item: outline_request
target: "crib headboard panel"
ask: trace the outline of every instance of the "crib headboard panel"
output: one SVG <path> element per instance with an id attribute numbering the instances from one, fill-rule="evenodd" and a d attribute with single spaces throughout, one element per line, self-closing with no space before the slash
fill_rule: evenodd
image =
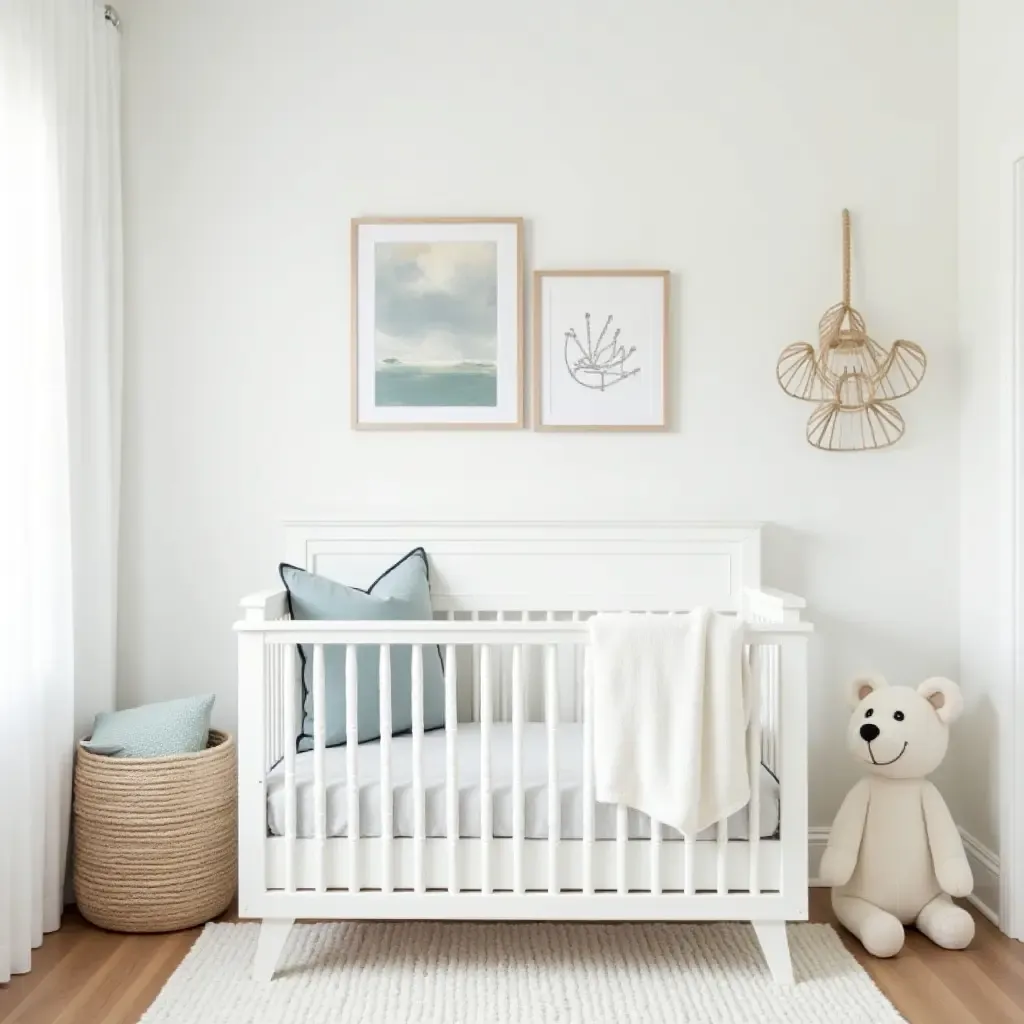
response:
<path id="1" fill-rule="evenodd" d="M 437 612 L 683 611 L 702 604 L 723 611 L 738 611 L 744 587 L 761 587 L 760 525 L 728 523 L 559 521 L 555 522 L 348 522 L 297 520 L 286 523 L 286 557 L 290 562 L 342 582 L 366 587 L 390 564 L 416 546 L 423 546 L 430 559 L 432 602 Z"/>

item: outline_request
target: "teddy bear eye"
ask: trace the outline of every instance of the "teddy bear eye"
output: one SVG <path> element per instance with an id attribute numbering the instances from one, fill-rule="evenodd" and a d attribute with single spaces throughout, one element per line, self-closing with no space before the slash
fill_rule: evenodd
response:
<path id="1" fill-rule="evenodd" d="M 896 721 L 903 721 L 905 717 L 904 713 L 901 711 L 896 711 L 893 716 Z"/>
<path id="2" fill-rule="evenodd" d="M 872 717 L 873 713 L 873 708 L 869 708 L 865 713 L 865 718 L 869 718 Z"/>

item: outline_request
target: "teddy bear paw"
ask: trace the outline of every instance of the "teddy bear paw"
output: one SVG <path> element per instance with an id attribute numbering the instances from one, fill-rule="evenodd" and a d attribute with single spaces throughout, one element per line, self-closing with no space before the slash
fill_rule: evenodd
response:
<path id="1" fill-rule="evenodd" d="M 949 858 L 936 866 L 936 876 L 940 886 L 944 892 L 953 897 L 965 897 L 973 891 L 973 878 L 971 870 L 966 858 Z"/>
<path id="2" fill-rule="evenodd" d="M 819 876 L 821 883 L 827 886 L 840 886 L 846 884 L 852 876 L 856 866 L 857 856 L 851 853 L 829 846 L 823 853 L 819 868 Z"/>
<path id="3" fill-rule="evenodd" d="M 874 956 L 881 958 L 888 958 L 897 955 L 903 947 L 905 936 L 904 928 L 898 920 L 890 914 L 879 912 L 863 923 L 860 936 L 866 949 Z"/>

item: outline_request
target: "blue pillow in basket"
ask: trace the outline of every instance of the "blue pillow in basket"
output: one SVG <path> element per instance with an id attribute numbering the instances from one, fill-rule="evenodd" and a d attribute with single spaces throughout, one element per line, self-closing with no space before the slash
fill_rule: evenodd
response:
<path id="1" fill-rule="evenodd" d="M 162 757 L 202 751 L 207 747 L 211 713 L 215 698 L 213 694 L 166 701 L 118 711 L 101 713 L 96 716 L 91 737 L 81 743 L 90 752 L 120 757 Z"/>
<path id="2" fill-rule="evenodd" d="M 426 552 L 417 547 L 392 566 L 365 591 L 345 585 L 288 564 L 281 564 L 279 572 L 288 593 L 289 609 L 293 620 L 400 621 L 433 619 Z M 338 746 L 346 744 L 346 673 L 344 645 L 325 645 L 325 746 Z M 378 692 L 380 648 L 375 645 L 359 645 L 357 656 L 358 679 L 357 702 L 358 742 L 380 738 Z M 393 735 L 412 730 L 412 649 L 410 645 L 391 646 L 391 695 Z M 444 726 L 444 684 L 441 658 L 436 645 L 423 645 L 423 675 L 424 729 L 432 729 Z M 303 724 L 296 749 L 303 752 L 313 748 L 313 645 L 299 645 L 302 674 Z"/>

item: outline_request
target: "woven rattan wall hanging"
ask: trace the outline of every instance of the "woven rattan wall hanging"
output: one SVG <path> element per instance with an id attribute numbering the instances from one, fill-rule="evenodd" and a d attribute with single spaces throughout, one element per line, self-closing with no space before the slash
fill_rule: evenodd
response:
<path id="1" fill-rule="evenodd" d="M 830 451 L 859 451 L 885 448 L 895 443 L 904 434 L 905 422 L 893 402 L 916 390 L 925 374 L 927 362 L 923 348 L 912 341 L 896 340 L 888 351 L 868 336 L 864 318 L 850 305 L 851 266 L 850 212 L 843 210 L 843 300 L 825 311 L 820 321 L 818 349 L 802 341 L 786 346 L 777 363 L 777 378 L 784 391 L 793 397 L 817 404 L 807 422 L 806 437 L 811 446 Z"/>

